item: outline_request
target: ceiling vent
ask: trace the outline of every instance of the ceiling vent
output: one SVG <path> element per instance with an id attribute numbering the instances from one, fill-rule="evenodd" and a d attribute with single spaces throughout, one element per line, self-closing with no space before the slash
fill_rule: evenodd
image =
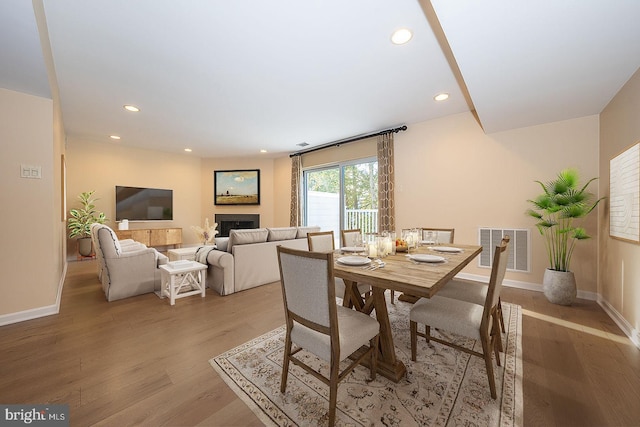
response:
<path id="1" fill-rule="evenodd" d="M 479 258 L 479 266 L 488 268 L 492 267 L 493 258 L 495 247 L 499 245 L 504 236 L 510 236 L 510 243 L 508 249 L 507 271 L 530 272 L 530 234 L 529 229 L 514 229 L 492 228 L 479 228 L 479 244 L 484 248 Z"/>

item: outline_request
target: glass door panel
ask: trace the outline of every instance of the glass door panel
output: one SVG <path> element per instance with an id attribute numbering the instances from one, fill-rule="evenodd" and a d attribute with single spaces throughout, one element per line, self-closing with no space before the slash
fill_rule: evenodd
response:
<path id="1" fill-rule="evenodd" d="M 344 229 L 361 229 L 363 233 L 376 233 L 378 230 L 378 165 L 376 160 L 358 163 L 343 166 L 343 186 L 344 202 L 343 219 Z"/>
<path id="2" fill-rule="evenodd" d="M 305 224 L 309 226 L 320 226 L 322 231 L 329 231 L 333 230 L 336 248 L 339 244 L 340 234 L 340 168 L 338 166 L 329 168 L 310 170 L 304 172 L 305 194 Z"/>

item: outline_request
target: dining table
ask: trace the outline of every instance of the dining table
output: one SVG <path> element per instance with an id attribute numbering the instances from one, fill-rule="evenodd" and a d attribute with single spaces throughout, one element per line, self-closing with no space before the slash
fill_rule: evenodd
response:
<path id="1" fill-rule="evenodd" d="M 342 305 L 370 315 L 375 309 L 375 315 L 380 325 L 379 351 L 377 361 L 377 372 L 396 383 L 406 374 L 406 366 L 396 356 L 392 333 L 384 291 L 390 289 L 418 297 L 431 298 L 478 255 L 482 252 L 482 246 L 462 244 L 456 244 L 451 246 L 422 246 L 412 249 L 410 253 L 397 252 L 380 259 L 372 259 L 369 263 L 363 259 L 358 262 L 353 258 L 343 258 L 356 255 L 352 253 L 344 253 L 339 248 L 334 254 L 334 276 L 343 279 L 345 288 Z M 358 284 L 371 285 L 371 292 L 363 297 L 358 290 Z M 423 260 L 434 260 L 427 263 Z"/>

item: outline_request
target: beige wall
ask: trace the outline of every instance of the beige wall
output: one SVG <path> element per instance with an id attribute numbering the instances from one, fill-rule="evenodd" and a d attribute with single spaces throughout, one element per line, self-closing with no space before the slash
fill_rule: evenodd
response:
<path id="1" fill-rule="evenodd" d="M 212 224 L 215 214 L 260 214 L 260 227 L 288 226 L 288 218 L 285 223 L 276 223 L 274 215 L 276 202 L 275 192 L 276 180 L 274 172 L 274 160 L 270 158 L 252 157 L 248 158 L 211 158 L 203 159 L 200 176 L 202 191 L 202 208 L 201 212 L 202 218 L 209 217 Z M 239 205 L 227 206 L 214 205 L 214 170 L 242 170 L 244 169 L 260 169 L 260 205 L 253 205 L 243 206 Z M 278 194 L 285 190 L 278 188 Z"/>
<path id="2" fill-rule="evenodd" d="M 61 222 L 60 199 L 59 172 L 60 168 L 59 147 L 54 151 L 53 104 L 52 100 L 6 90 L 0 88 L 0 140 L 2 144 L 0 160 L 0 173 L 3 190 L 0 197 L 0 218 L 2 218 L 4 243 L 2 247 L 0 259 L 3 275 L 0 285 L 0 315 L 13 313 L 55 305 L 63 265 L 60 259 L 60 226 Z M 20 164 L 40 166 L 42 171 L 42 179 L 20 178 Z"/>
<path id="3" fill-rule="evenodd" d="M 636 343 L 640 342 L 640 291 L 638 287 L 640 283 L 640 244 L 609 238 L 608 202 L 599 208 L 600 224 L 600 254 L 599 258 L 600 270 L 598 291 L 603 302 L 619 316 L 623 317 L 624 328 L 633 335 Z M 603 195 L 609 195 L 609 186 L 610 160 L 632 145 L 640 141 L 640 70 L 638 70 L 613 99 L 600 115 L 600 190 Z"/>
<path id="4" fill-rule="evenodd" d="M 115 219 L 115 185 L 171 189 L 173 193 L 174 220 L 167 221 L 130 222 L 130 228 L 153 228 L 178 227 L 183 229 L 183 241 L 184 245 L 197 244 L 196 235 L 190 230 L 190 226 L 202 224 L 201 215 L 202 205 L 200 171 L 202 159 L 186 154 L 177 154 L 126 147 L 126 142 L 114 143 L 99 143 L 81 140 L 70 139 L 67 148 L 67 209 L 80 207 L 76 197 L 83 191 L 95 190 L 99 199 L 96 203 L 97 209 L 104 212 L 110 220 L 107 224 L 114 228 L 118 228 Z M 71 240 L 67 256 L 75 257 L 77 253 L 75 241 Z"/>
<path id="5" fill-rule="evenodd" d="M 395 135 L 396 224 L 398 229 L 413 227 L 454 227 L 456 243 L 478 243 L 478 227 L 515 228 L 530 228 L 532 241 L 531 273 L 508 273 L 507 279 L 536 284 L 542 283 L 542 276 L 548 265 L 543 241 L 529 218 L 524 213 L 529 207 L 526 201 L 538 195 L 541 189 L 533 180 L 545 181 L 553 178 L 564 167 L 577 167 L 585 179 L 598 175 L 598 117 L 592 116 L 486 135 L 469 112 L 409 126 L 408 130 Z M 596 292 L 596 240 L 585 241 L 576 251 L 571 268 L 575 272 L 579 290 Z M 488 276 L 489 271 L 473 263 L 464 272 Z M 586 229 L 594 235 L 597 231 L 594 214 Z M 592 185 L 591 190 L 597 193 L 597 185 Z"/>

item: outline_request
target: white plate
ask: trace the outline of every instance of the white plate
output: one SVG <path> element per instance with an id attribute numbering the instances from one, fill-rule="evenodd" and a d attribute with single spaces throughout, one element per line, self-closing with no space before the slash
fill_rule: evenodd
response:
<path id="1" fill-rule="evenodd" d="M 438 246 L 437 246 L 433 248 L 433 250 L 441 252 L 457 253 L 462 252 L 462 249 L 454 247 Z"/>
<path id="2" fill-rule="evenodd" d="M 338 262 L 342 264 L 354 266 L 360 266 L 365 265 L 371 263 L 371 261 L 369 258 L 358 256 L 344 256 L 346 257 L 341 257 L 337 259 L 337 263 Z"/>
<path id="3" fill-rule="evenodd" d="M 414 255 L 409 255 L 409 258 L 413 260 L 421 262 L 434 263 L 444 262 L 445 258 L 440 256 L 424 254 L 412 254 Z"/>
<path id="4" fill-rule="evenodd" d="M 363 247 L 343 247 L 342 246 L 341 251 L 346 252 L 364 252 L 365 248 Z"/>

